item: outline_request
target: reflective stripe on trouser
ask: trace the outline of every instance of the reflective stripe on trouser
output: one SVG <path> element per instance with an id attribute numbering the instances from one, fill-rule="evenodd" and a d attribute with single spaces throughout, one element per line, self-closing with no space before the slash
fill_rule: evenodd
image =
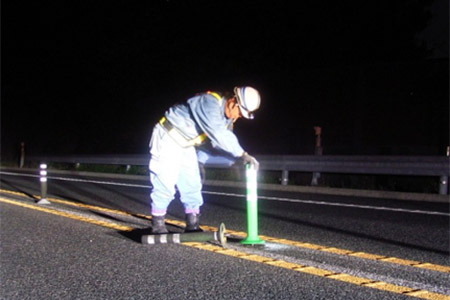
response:
<path id="1" fill-rule="evenodd" d="M 169 204 L 174 199 L 175 189 L 176 185 L 180 194 L 180 199 L 187 213 L 194 212 L 198 212 L 200 207 L 203 203 L 201 191 L 202 186 L 195 147 L 191 147 L 181 148 L 159 124 L 154 127 L 150 144 L 150 149 L 151 157 L 149 165 L 150 175 L 150 180 L 153 187 L 150 195 L 152 202 L 152 214 L 157 215 L 164 215 Z"/>

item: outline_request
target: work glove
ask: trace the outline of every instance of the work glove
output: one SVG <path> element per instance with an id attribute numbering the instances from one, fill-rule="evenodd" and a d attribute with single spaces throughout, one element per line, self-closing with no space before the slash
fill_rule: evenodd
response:
<path id="1" fill-rule="evenodd" d="M 259 163 L 254 157 L 250 155 L 246 152 L 244 152 L 244 153 L 241 157 L 241 159 L 244 165 L 250 164 L 256 171 L 259 169 Z"/>

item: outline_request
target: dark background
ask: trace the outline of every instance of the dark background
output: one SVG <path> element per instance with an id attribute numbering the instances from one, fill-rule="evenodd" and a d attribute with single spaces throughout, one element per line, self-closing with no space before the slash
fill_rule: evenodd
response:
<path id="1" fill-rule="evenodd" d="M 182 0 L 156 1 L 50 1 L 42 2 L 2 1 L 1 36 L 1 139 L 2 159 L 18 157 L 21 142 L 25 142 L 27 154 L 103 154 L 148 153 L 147 147 L 153 125 L 170 105 L 205 90 L 229 91 L 236 85 L 251 85 L 260 90 L 263 102 L 254 120 L 240 120 L 235 127 L 243 147 L 252 154 L 314 154 L 314 126 L 322 126 L 324 154 L 444 155 L 449 141 L 449 121 L 448 0 L 424 1 L 267 1 Z"/>

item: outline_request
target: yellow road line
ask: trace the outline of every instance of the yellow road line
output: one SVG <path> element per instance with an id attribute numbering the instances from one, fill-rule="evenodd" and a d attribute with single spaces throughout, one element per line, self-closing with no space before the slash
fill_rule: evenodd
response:
<path id="1" fill-rule="evenodd" d="M 289 240 L 280 238 L 276 238 L 268 236 L 260 235 L 259 237 L 264 240 L 270 242 L 314 250 L 348 256 L 352 256 L 365 259 L 398 264 L 413 267 L 431 270 L 446 273 L 450 273 L 450 266 L 440 265 L 429 263 L 403 259 L 394 257 L 389 257 L 381 255 L 360 252 L 332 247 L 325 246 L 303 242 Z M 244 232 L 235 231 L 227 229 L 227 233 L 234 236 L 241 237 L 245 238 L 248 234 Z M 217 231 L 218 229 L 214 227 L 206 226 L 201 227 L 212 231 Z"/>
<path id="2" fill-rule="evenodd" d="M 384 262 L 397 264 L 447 273 L 450 273 L 450 266 L 440 265 L 424 262 L 380 255 L 326 246 L 304 242 L 272 237 L 263 235 L 259 235 L 261 239 L 271 242 L 313 250 L 355 257 Z M 130 216 L 135 216 L 148 219 L 151 219 L 151 216 L 140 214 L 134 214 L 112 209 L 109 209 L 96 206 L 79 203 L 52 198 L 47 198 L 49 201 L 68 205 L 80 207 L 98 211 L 108 212 Z M 244 232 L 236 231 L 227 229 L 227 234 L 234 236 L 245 238 L 248 234 Z M 177 226 L 183 227 L 186 224 L 182 221 L 166 219 L 166 223 Z M 26 194 L 0 189 L 0 192 L 23 196 L 27 196 Z M 218 228 L 206 225 L 201 227 L 206 230 L 213 231 L 218 231 Z M 34 195 L 37 199 L 41 196 Z"/>
<path id="3" fill-rule="evenodd" d="M 280 260 L 230 249 L 225 249 L 216 245 L 197 243 L 183 243 L 183 245 L 216 253 L 269 265 L 291 270 L 312 275 L 349 283 L 361 286 L 419 298 L 433 300 L 450 300 L 450 296 L 421 289 L 415 289 L 388 283 L 381 281 L 377 281 L 344 273 L 340 273 L 310 266 L 307 266 Z M 11 204 L 44 212 L 69 218 L 117 230 L 128 231 L 134 230 L 135 228 L 114 223 L 94 219 L 52 209 L 43 207 L 36 204 L 29 204 L 0 197 L 0 202 Z"/>
<path id="4" fill-rule="evenodd" d="M 262 256 L 248 253 L 231 249 L 225 249 L 215 245 L 194 242 L 190 243 L 183 243 L 183 245 L 187 245 L 192 247 L 225 255 L 269 265 L 317 276 L 354 284 L 360 286 L 372 288 L 380 290 L 424 299 L 435 300 L 450 300 L 450 296 L 421 289 L 415 289 L 397 285 L 381 281 L 378 281 L 343 273 L 340 273 L 310 266 L 303 265 Z"/>
<path id="5" fill-rule="evenodd" d="M 435 264 L 403 259 L 394 257 L 389 257 L 381 255 L 374 254 L 337 248 L 302 242 L 293 241 L 284 239 L 279 239 L 261 235 L 260 238 L 267 241 L 304 248 L 341 255 L 352 256 L 366 259 L 403 265 L 431 270 L 446 273 L 450 273 L 450 266 L 440 265 Z"/>
<path id="6" fill-rule="evenodd" d="M 11 204 L 40 211 L 69 218 L 89 223 L 94 224 L 105 227 L 123 231 L 130 231 L 135 229 L 129 226 L 122 225 L 115 223 L 104 221 L 99 220 L 78 215 L 70 213 L 57 210 L 44 207 L 34 204 L 34 205 L 7 199 L 0 196 L 0 202 L 8 203 Z"/>

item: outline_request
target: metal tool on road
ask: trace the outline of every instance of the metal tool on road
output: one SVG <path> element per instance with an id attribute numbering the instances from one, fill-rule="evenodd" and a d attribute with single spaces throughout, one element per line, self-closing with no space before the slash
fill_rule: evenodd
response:
<path id="1" fill-rule="evenodd" d="M 162 244 L 175 243 L 177 244 L 185 242 L 209 242 L 216 241 L 220 243 L 224 247 L 226 244 L 225 230 L 225 226 L 222 222 L 218 231 L 212 232 L 200 232 L 178 233 L 166 234 L 144 235 L 141 238 L 141 242 L 144 244 Z"/>

